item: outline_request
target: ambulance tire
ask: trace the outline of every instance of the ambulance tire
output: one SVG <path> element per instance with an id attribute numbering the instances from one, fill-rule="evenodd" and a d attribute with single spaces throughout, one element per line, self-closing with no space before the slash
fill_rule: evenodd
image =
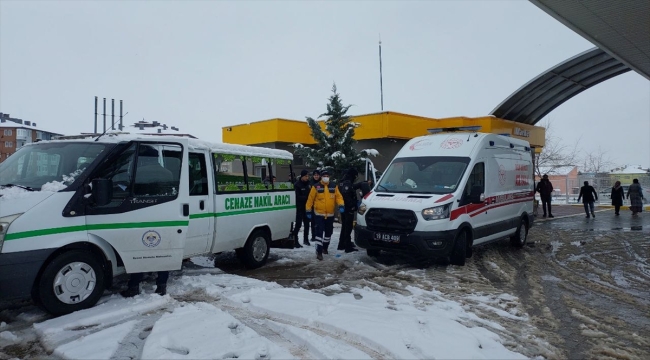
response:
<path id="1" fill-rule="evenodd" d="M 366 251 L 368 256 L 371 257 L 376 257 L 380 256 L 381 250 L 377 249 L 367 249 Z"/>
<path id="2" fill-rule="evenodd" d="M 63 315 L 76 311 L 93 307 L 98 302 L 104 291 L 105 280 L 103 267 L 99 259 L 95 255 L 90 252 L 82 250 L 72 250 L 60 254 L 47 264 L 41 276 L 36 289 L 34 302 L 46 311 L 56 316 Z M 86 296 L 84 300 L 74 303 L 66 303 L 61 300 L 66 294 L 64 293 L 57 295 L 54 290 L 54 286 L 57 276 L 59 281 L 63 280 L 68 284 L 81 281 L 81 287 L 76 287 L 87 289 L 90 283 L 85 282 L 89 279 L 95 280 L 91 292 L 81 290 L 82 296 Z M 65 272 L 62 271 L 69 267 L 69 271 Z"/>
<path id="3" fill-rule="evenodd" d="M 510 242 L 514 247 L 521 248 L 525 246 L 527 241 L 528 229 L 528 224 L 525 218 L 522 217 L 515 233 L 515 234 L 510 237 Z"/>
<path id="4" fill-rule="evenodd" d="M 456 237 L 450 258 L 450 262 L 452 265 L 463 266 L 465 265 L 467 254 L 467 231 L 461 230 Z"/>
<path id="5" fill-rule="evenodd" d="M 252 232 L 243 248 L 238 253 L 240 259 L 247 268 L 252 269 L 258 268 L 264 265 L 267 261 L 270 252 L 271 240 L 268 232 L 262 229 L 257 229 Z"/>

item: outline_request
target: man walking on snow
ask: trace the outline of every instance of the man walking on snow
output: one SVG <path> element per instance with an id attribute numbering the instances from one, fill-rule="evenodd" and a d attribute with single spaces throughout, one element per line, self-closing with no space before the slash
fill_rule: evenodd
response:
<path id="1" fill-rule="evenodd" d="M 300 174 L 300 178 L 295 182 L 294 186 L 296 197 L 296 218 L 293 231 L 293 236 L 295 240 L 294 248 L 301 248 L 298 236 L 302 224 L 304 223 L 304 237 L 303 243 L 306 245 L 310 245 L 309 239 L 310 221 L 307 217 L 305 207 L 310 193 L 311 187 L 309 179 L 309 172 L 306 170 L 302 170 Z"/>
<path id="2" fill-rule="evenodd" d="M 317 260 L 323 260 L 323 254 L 328 254 L 328 249 L 333 229 L 333 224 L 335 209 L 337 205 L 341 214 L 345 213 L 344 201 L 337 185 L 330 183 L 329 173 L 326 169 L 320 172 L 321 177 L 321 181 L 312 186 L 305 208 L 307 214 L 307 218 L 315 222 L 314 242 L 316 243 Z"/>
<path id="3" fill-rule="evenodd" d="M 583 203 L 586 215 L 586 218 L 590 218 L 590 213 L 593 218 L 595 218 L 594 208 L 594 204 L 595 200 L 598 200 L 598 195 L 593 186 L 589 185 L 589 181 L 584 181 L 584 186 L 581 187 L 579 195 L 577 202 L 580 202 L 581 197 L 583 199 Z"/>
<path id="4" fill-rule="evenodd" d="M 547 213 L 548 208 L 548 214 L 550 218 L 554 217 L 551 211 L 551 204 L 553 189 L 553 187 L 549 179 L 547 174 L 545 174 L 537 185 L 536 190 L 540 195 L 541 200 L 543 209 L 543 217 L 546 217 Z"/>
<path id="5" fill-rule="evenodd" d="M 339 240 L 338 250 L 345 250 L 346 253 L 353 252 L 358 250 L 354 245 L 352 241 L 351 235 L 353 228 L 355 213 L 358 209 L 357 190 L 362 189 L 364 183 L 354 183 L 358 175 L 358 171 L 353 168 L 348 169 L 339 186 L 340 191 L 344 200 L 345 208 L 345 212 L 341 214 L 342 224 L 341 232 Z"/>

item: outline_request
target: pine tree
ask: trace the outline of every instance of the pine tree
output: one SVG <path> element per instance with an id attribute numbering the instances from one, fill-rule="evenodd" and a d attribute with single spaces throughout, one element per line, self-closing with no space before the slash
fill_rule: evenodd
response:
<path id="1" fill-rule="evenodd" d="M 351 117 L 346 115 L 351 105 L 344 106 L 334 84 L 332 88 L 332 94 L 327 105 L 327 112 L 317 118 L 325 117 L 325 131 L 322 130 L 318 121 L 310 117 L 306 118 L 313 138 L 317 144 L 313 147 L 306 147 L 301 144 L 294 144 L 295 154 L 302 157 L 307 165 L 330 171 L 332 178 L 341 179 L 348 168 L 354 168 L 361 173 L 366 159 L 369 155 L 375 156 L 379 153 L 373 149 L 368 149 L 357 152 L 354 146 L 357 142 L 354 138 L 355 130 L 360 124 L 352 121 Z"/>

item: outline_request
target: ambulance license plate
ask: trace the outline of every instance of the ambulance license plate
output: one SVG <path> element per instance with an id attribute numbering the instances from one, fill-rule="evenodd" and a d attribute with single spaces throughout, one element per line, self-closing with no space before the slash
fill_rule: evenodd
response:
<path id="1" fill-rule="evenodd" d="M 395 243 L 399 243 L 401 239 L 400 235 L 393 234 L 379 233 L 374 233 L 374 236 L 375 240 L 380 241 Z"/>

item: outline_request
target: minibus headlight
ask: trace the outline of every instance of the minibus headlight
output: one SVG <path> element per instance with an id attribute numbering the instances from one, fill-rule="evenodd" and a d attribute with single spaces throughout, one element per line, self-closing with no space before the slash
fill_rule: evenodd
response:
<path id="1" fill-rule="evenodd" d="M 366 204 L 362 203 L 359 207 L 358 212 L 359 215 L 364 215 L 367 210 L 367 208 Z"/>
<path id="2" fill-rule="evenodd" d="M 21 215 L 23 214 L 21 212 L 20 214 L 16 214 L 0 218 L 0 252 L 2 249 L 3 245 L 6 233 L 7 233 L 10 224 Z"/>
<path id="3" fill-rule="evenodd" d="M 426 220 L 434 220 L 448 218 L 450 214 L 449 209 L 451 204 L 447 204 L 441 206 L 429 208 L 422 210 L 422 217 Z"/>

